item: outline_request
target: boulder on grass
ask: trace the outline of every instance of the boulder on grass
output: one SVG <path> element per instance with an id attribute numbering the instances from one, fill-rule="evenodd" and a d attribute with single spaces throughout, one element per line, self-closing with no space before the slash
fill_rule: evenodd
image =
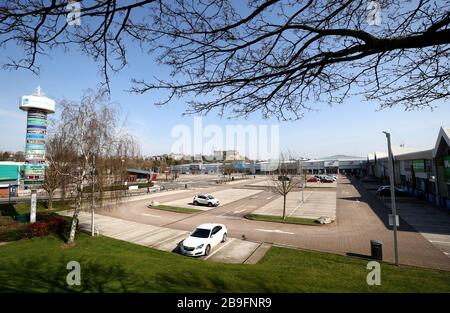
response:
<path id="1" fill-rule="evenodd" d="M 330 224 L 332 221 L 333 220 L 329 217 L 324 216 L 320 217 L 315 221 L 321 224 Z"/>

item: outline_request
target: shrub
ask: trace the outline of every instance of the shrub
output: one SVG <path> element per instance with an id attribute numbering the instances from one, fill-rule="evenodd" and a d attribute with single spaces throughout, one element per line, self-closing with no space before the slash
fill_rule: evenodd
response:
<path id="1" fill-rule="evenodd" d="M 43 219 L 34 223 L 27 225 L 24 232 L 24 238 L 30 238 L 38 236 L 43 237 L 41 236 L 46 236 L 50 234 L 57 233 L 59 234 L 63 232 L 65 228 L 65 219 L 61 217 L 57 217 L 53 216 L 54 217 L 46 217 Z"/>

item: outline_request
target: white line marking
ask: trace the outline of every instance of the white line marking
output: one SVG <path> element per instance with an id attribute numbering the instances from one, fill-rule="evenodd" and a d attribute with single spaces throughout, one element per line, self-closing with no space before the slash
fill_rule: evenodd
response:
<path id="1" fill-rule="evenodd" d="M 450 244 L 450 242 L 446 241 L 440 241 L 432 240 L 428 240 L 432 243 L 439 243 L 446 244 Z"/>
<path id="2" fill-rule="evenodd" d="M 181 236 L 183 234 L 179 233 L 177 235 L 173 236 L 170 237 L 166 239 L 161 241 L 158 243 L 151 245 L 151 247 L 157 247 L 162 245 L 176 238 Z"/>
<path id="3" fill-rule="evenodd" d="M 220 215 L 216 217 L 227 219 L 237 220 L 241 220 L 243 218 L 235 216 L 230 216 Z"/>
<path id="4" fill-rule="evenodd" d="M 266 199 L 269 200 L 273 198 L 273 196 L 269 196 L 271 197 L 267 197 Z"/>
<path id="5" fill-rule="evenodd" d="M 217 253 L 217 252 L 221 250 L 226 246 L 235 240 L 233 239 L 235 238 L 229 238 L 227 242 L 225 242 L 222 246 L 218 248 L 207 256 L 205 257 L 205 261 L 206 260 Z"/>
<path id="6" fill-rule="evenodd" d="M 243 209 L 236 211 L 232 212 L 235 214 L 243 212 L 247 210 L 245 207 L 244 209 Z"/>
<path id="7" fill-rule="evenodd" d="M 160 218 L 161 216 L 154 215 L 146 213 L 142 213 L 141 215 L 147 216 Z"/>
<path id="8" fill-rule="evenodd" d="M 287 232 L 280 230 L 276 229 L 278 230 L 274 230 L 260 229 L 255 229 L 256 231 L 269 232 L 283 234 L 295 234 L 291 232 Z"/>

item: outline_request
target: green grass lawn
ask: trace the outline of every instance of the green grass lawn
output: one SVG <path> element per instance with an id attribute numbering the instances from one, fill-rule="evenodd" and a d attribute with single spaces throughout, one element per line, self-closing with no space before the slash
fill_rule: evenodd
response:
<path id="1" fill-rule="evenodd" d="M 245 218 L 252 220 L 283 223 L 292 224 L 311 225 L 322 226 L 313 219 L 294 217 L 286 217 L 284 221 L 281 216 L 262 215 L 260 214 L 248 214 L 244 216 L 246 217 Z"/>
<path id="2" fill-rule="evenodd" d="M 7 204 L 9 203 L 0 204 L 0 215 L 8 216 L 12 216 L 30 213 L 30 201 L 26 202 L 15 203 Z M 71 209 L 70 203 L 66 201 L 63 205 L 61 201 L 53 201 L 53 209 L 51 210 L 48 209 L 46 201 L 39 201 L 37 204 L 37 212 L 45 212 L 49 213 L 54 212 Z"/>
<path id="3" fill-rule="evenodd" d="M 77 245 L 71 248 L 65 247 L 62 240 L 55 236 L 24 240 L 0 246 L 0 292 L 450 292 L 450 273 L 419 269 L 399 268 L 383 263 L 381 270 L 381 286 L 370 286 L 366 285 L 367 261 L 355 258 L 323 253 L 302 251 L 284 248 L 271 248 L 261 262 L 255 265 L 228 264 L 214 263 L 148 248 L 105 237 L 92 238 L 82 233 L 77 235 Z M 81 286 L 66 286 L 67 263 L 74 260 L 81 264 Z"/>
<path id="4" fill-rule="evenodd" d="M 156 209 L 174 212 L 181 213 L 186 213 L 190 214 L 200 212 L 203 210 L 179 207 L 164 205 L 159 205 L 153 206 L 149 205 L 148 207 L 152 209 Z"/>

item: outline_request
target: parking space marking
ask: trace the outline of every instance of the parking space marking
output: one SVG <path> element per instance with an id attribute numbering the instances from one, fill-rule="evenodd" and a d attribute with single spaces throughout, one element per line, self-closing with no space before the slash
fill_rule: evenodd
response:
<path id="1" fill-rule="evenodd" d="M 220 247 L 218 248 L 207 256 L 206 255 L 205 260 L 209 259 L 211 257 L 217 253 L 217 252 L 221 250 L 235 240 L 234 238 L 231 238 Z"/>
<path id="2" fill-rule="evenodd" d="M 282 234 L 289 234 L 293 235 L 295 233 L 290 232 L 286 232 L 281 230 L 276 229 L 276 230 L 259 229 L 255 229 L 256 231 L 269 232 L 277 233 Z"/>
<path id="3" fill-rule="evenodd" d="M 145 213 L 140 214 L 142 215 L 152 217 L 162 218 L 161 217 L 161 216 L 151 214 Z"/>
<path id="4" fill-rule="evenodd" d="M 215 216 L 221 218 L 230 219 L 239 220 L 243 218 L 239 216 L 233 216 L 234 212 L 227 212 L 220 215 Z"/>
<path id="5" fill-rule="evenodd" d="M 435 243 L 448 244 L 450 245 L 450 242 L 444 241 L 430 240 L 428 240 L 432 243 Z"/>
<path id="6" fill-rule="evenodd" d="M 181 236 L 182 235 L 181 233 L 177 233 L 177 234 L 168 238 L 164 240 L 160 241 L 157 243 L 151 246 L 157 247 L 155 246 L 159 246 L 176 238 Z"/>

